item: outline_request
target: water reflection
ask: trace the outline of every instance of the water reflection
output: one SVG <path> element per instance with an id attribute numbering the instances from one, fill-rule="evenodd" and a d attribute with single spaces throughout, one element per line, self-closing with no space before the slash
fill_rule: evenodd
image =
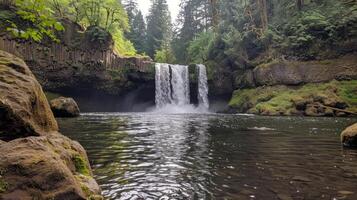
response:
<path id="1" fill-rule="evenodd" d="M 357 119 L 307 118 L 273 118 L 250 116 L 218 115 L 170 115 L 148 114 L 107 114 L 88 114 L 76 119 L 63 119 L 59 121 L 63 133 L 79 141 L 86 148 L 92 164 L 96 178 L 103 188 L 103 194 L 110 199 L 331 199 L 335 198 L 356 199 L 355 188 L 357 188 L 357 154 L 355 150 L 344 150 L 340 147 L 338 133 L 346 126 L 353 123 Z"/>

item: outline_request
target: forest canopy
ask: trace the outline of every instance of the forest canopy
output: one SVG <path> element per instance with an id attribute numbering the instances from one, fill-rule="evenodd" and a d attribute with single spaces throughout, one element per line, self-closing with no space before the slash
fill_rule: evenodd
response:
<path id="1" fill-rule="evenodd" d="M 1 26 L 15 35 L 27 39 L 38 41 L 45 37 L 56 40 L 54 32 L 64 30 L 58 19 L 64 18 L 72 20 L 85 28 L 96 26 L 110 33 L 114 37 L 116 51 L 123 55 L 134 55 L 138 54 L 147 55 L 158 61 L 167 61 L 185 64 L 194 63 L 210 63 L 214 65 L 226 65 L 236 68 L 249 68 L 264 60 L 271 60 L 282 56 L 286 58 L 306 60 L 337 56 L 349 52 L 340 46 L 353 44 L 356 40 L 357 30 L 357 0 L 271 0 L 233 0 L 229 1 L 217 0 L 181 0 L 180 7 L 180 12 L 174 24 L 172 24 L 167 0 L 151 0 L 151 5 L 148 16 L 144 17 L 139 8 L 136 0 L 1 0 L 4 2 L 10 2 L 16 6 L 16 13 L 1 11 Z M 95 35 L 101 36 L 101 31 Z"/>

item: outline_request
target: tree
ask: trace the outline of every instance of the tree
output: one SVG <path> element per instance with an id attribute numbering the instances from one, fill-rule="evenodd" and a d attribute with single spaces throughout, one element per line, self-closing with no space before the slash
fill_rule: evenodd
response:
<path id="1" fill-rule="evenodd" d="M 123 6 L 119 0 L 47 0 L 52 10 L 55 10 L 56 17 L 61 18 L 66 18 L 71 20 L 80 24 L 88 30 L 89 27 L 100 27 L 98 28 L 92 28 L 90 33 L 96 36 L 105 35 L 107 31 L 112 35 L 115 43 L 115 50 L 119 53 L 125 55 L 134 55 L 136 51 L 132 44 L 126 37 L 124 33 L 130 31 L 130 27 L 129 20 L 127 13 Z M 104 32 L 100 31 L 102 28 Z M 105 38 L 104 36 L 99 38 Z"/>
<path id="2" fill-rule="evenodd" d="M 130 39 L 133 43 L 138 53 L 142 53 L 140 54 L 146 53 L 145 43 L 146 39 L 146 25 L 142 14 L 140 10 L 135 16 L 133 20 L 133 21 L 130 34 Z"/>
<path id="3" fill-rule="evenodd" d="M 145 52 L 146 31 L 146 26 L 143 15 L 142 14 L 140 10 L 139 12 L 137 1 L 135 0 L 125 0 L 124 3 L 124 7 L 127 13 L 129 22 L 130 30 L 125 32 L 125 35 L 133 44 L 138 53 L 144 54 Z"/>
<path id="4" fill-rule="evenodd" d="M 146 43 L 147 47 L 147 51 L 146 51 L 149 56 L 154 57 L 156 51 L 160 49 L 164 43 L 170 41 L 172 33 L 171 17 L 170 14 L 166 0 L 152 0 L 152 4 L 147 19 L 147 41 Z"/>
<path id="5" fill-rule="evenodd" d="M 213 16 L 213 9 L 216 15 L 217 15 L 218 11 L 217 12 L 218 7 L 216 0 L 182 0 L 180 5 L 181 9 L 178 20 L 177 26 L 180 27 L 175 34 L 173 43 L 175 55 L 180 63 L 187 63 L 189 58 L 187 49 L 189 46 L 191 41 L 195 39 L 201 32 L 205 32 L 211 29 L 214 23 L 218 24 L 218 22 L 213 20 L 217 20 L 217 17 L 218 16 Z"/>
<path id="6" fill-rule="evenodd" d="M 55 35 L 56 31 L 63 31 L 63 26 L 55 19 L 54 14 L 50 9 L 47 9 L 47 0 L 16 0 L 15 3 L 16 9 L 13 13 L 9 13 L 1 17 L 0 22 L 0 28 L 12 33 L 16 37 L 25 39 L 32 40 L 39 42 L 44 38 L 50 38 L 51 40 L 58 41 Z"/>
<path id="7" fill-rule="evenodd" d="M 136 0 L 125 0 L 123 4 L 128 16 L 130 26 L 134 24 L 132 23 L 135 17 L 138 13 L 138 5 Z"/>
<path id="8" fill-rule="evenodd" d="M 154 57 L 156 62 L 165 63 L 175 63 L 176 61 L 176 59 L 174 55 L 170 44 L 165 42 L 160 49 L 155 52 L 155 57 Z"/>

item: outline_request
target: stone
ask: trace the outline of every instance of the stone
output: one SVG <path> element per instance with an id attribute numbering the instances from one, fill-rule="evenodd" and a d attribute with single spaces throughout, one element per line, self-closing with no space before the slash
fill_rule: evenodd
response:
<path id="1" fill-rule="evenodd" d="M 327 116 L 331 117 L 335 115 L 333 110 L 330 108 L 326 108 L 324 112 L 325 112 L 325 116 Z"/>
<path id="2" fill-rule="evenodd" d="M 344 130 L 341 134 L 341 141 L 343 145 L 343 146 L 348 147 L 357 147 L 357 123 L 353 124 L 355 125 L 352 125 Z"/>
<path id="3" fill-rule="evenodd" d="M 338 111 L 334 114 L 338 117 L 347 117 L 348 115 L 346 112 Z"/>
<path id="4" fill-rule="evenodd" d="M 313 103 L 313 99 L 309 98 L 295 98 L 293 99 L 292 100 L 292 101 L 294 105 L 297 110 L 302 111 L 306 109 L 307 105 L 308 104 L 309 104 Z"/>
<path id="5" fill-rule="evenodd" d="M 93 197 L 100 200 L 100 191 L 99 187 L 93 178 L 91 170 L 85 150 L 78 142 L 73 141 L 59 133 L 57 123 L 52 112 L 40 85 L 24 62 L 18 58 L 10 54 L 0 51 L 0 168 L 0 199 L 7 200 L 48 199 L 60 200 L 64 199 L 69 200 L 84 200 Z"/>
<path id="6" fill-rule="evenodd" d="M 324 114 L 319 113 L 318 107 L 317 109 L 314 105 L 310 104 L 308 104 L 306 108 L 305 113 L 306 116 L 310 116 L 315 117 L 321 116 Z"/>
<path id="7" fill-rule="evenodd" d="M 41 136 L 58 131 L 58 126 L 45 96 L 40 85 L 26 64 L 21 59 L 3 51 L 0 51 L 0 139 L 7 140 L 29 136 Z"/>
<path id="8" fill-rule="evenodd" d="M 60 97 L 50 101 L 50 105 L 55 117 L 78 117 L 80 114 L 80 110 L 77 104 L 73 98 L 70 98 Z"/>
<path id="9" fill-rule="evenodd" d="M 356 54 L 351 54 L 335 59 L 328 60 L 322 61 L 285 61 L 287 60 L 276 61 L 258 66 L 253 70 L 256 85 L 259 86 L 267 85 L 271 86 L 276 85 L 298 85 L 306 83 L 318 83 L 330 81 L 335 79 L 340 80 L 353 80 L 357 78 L 357 58 Z"/>
<path id="10" fill-rule="evenodd" d="M 78 143 L 60 134 L 37 137 L 30 137 L 13 140 L 0 146 L 0 150 L 3 154 L 0 154 L 0 169 L 5 172 L 2 175 L 7 184 L 7 189 L 1 193 L 1 199 L 64 199 L 68 200 L 75 199 L 85 199 L 91 195 L 97 195 L 101 193 L 99 187 L 93 178 L 87 156 L 82 146 Z M 76 162 L 76 157 L 82 157 L 80 165 Z M 83 170 L 80 166 L 88 170 Z"/>

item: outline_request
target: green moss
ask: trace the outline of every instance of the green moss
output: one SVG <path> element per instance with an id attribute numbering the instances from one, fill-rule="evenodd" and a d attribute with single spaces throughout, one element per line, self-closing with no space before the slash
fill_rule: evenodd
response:
<path id="1" fill-rule="evenodd" d="M 292 115 L 296 110 L 293 102 L 300 99 L 317 98 L 324 98 L 329 97 L 346 102 L 349 106 L 348 110 L 353 111 L 357 111 L 357 80 L 352 81 L 332 81 L 328 83 L 318 84 L 307 84 L 298 88 L 290 88 L 285 86 L 263 87 L 252 89 L 239 90 L 235 91 L 229 105 L 231 108 L 235 109 L 239 112 L 246 112 L 259 114 L 276 115 Z"/>
<path id="2" fill-rule="evenodd" d="M 238 108 L 245 107 L 249 109 L 253 106 L 263 102 L 267 102 L 274 98 L 283 91 L 287 89 L 287 87 L 283 86 L 278 86 L 276 87 L 262 87 L 253 89 L 249 89 L 239 90 L 235 91 L 231 100 L 229 103 L 229 106 L 234 108 Z"/>
<path id="3" fill-rule="evenodd" d="M 354 107 L 356 106 L 357 108 L 357 80 L 352 80 L 354 81 L 345 81 L 339 82 L 340 86 L 338 91 L 339 97 L 340 95 L 342 99 Z"/>
<path id="4" fill-rule="evenodd" d="M 3 180 L 2 179 L 1 177 L 0 180 L 0 193 L 4 193 L 7 189 L 8 188 L 8 184 Z"/>
<path id="5" fill-rule="evenodd" d="M 8 183 L 4 180 L 3 176 L 5 172 L 4 170 L 0 169 L 0 193 L 2 193 L 6 192 L 6 191 L 8 188 Z"/>
<path id="6" fill-rule="evenodd" d="M 91 194 L 91 192 L 87 186 L 83 184 L 81 184 L 81 188 L 83 192 L 84 192 L 86 196 L 90 196 Z"/>
<path id="7" fill-rule="evenodd" d="M 86 161 L 83 157 L 79 155 L 74 155 L 76 156 L 72 157 L 72 160 L 74 163 L 76 171 L 77 172 L 83 175 L 89 176 L 90 175 L 90 171 L 88 167 L 87 166 Z"/>

